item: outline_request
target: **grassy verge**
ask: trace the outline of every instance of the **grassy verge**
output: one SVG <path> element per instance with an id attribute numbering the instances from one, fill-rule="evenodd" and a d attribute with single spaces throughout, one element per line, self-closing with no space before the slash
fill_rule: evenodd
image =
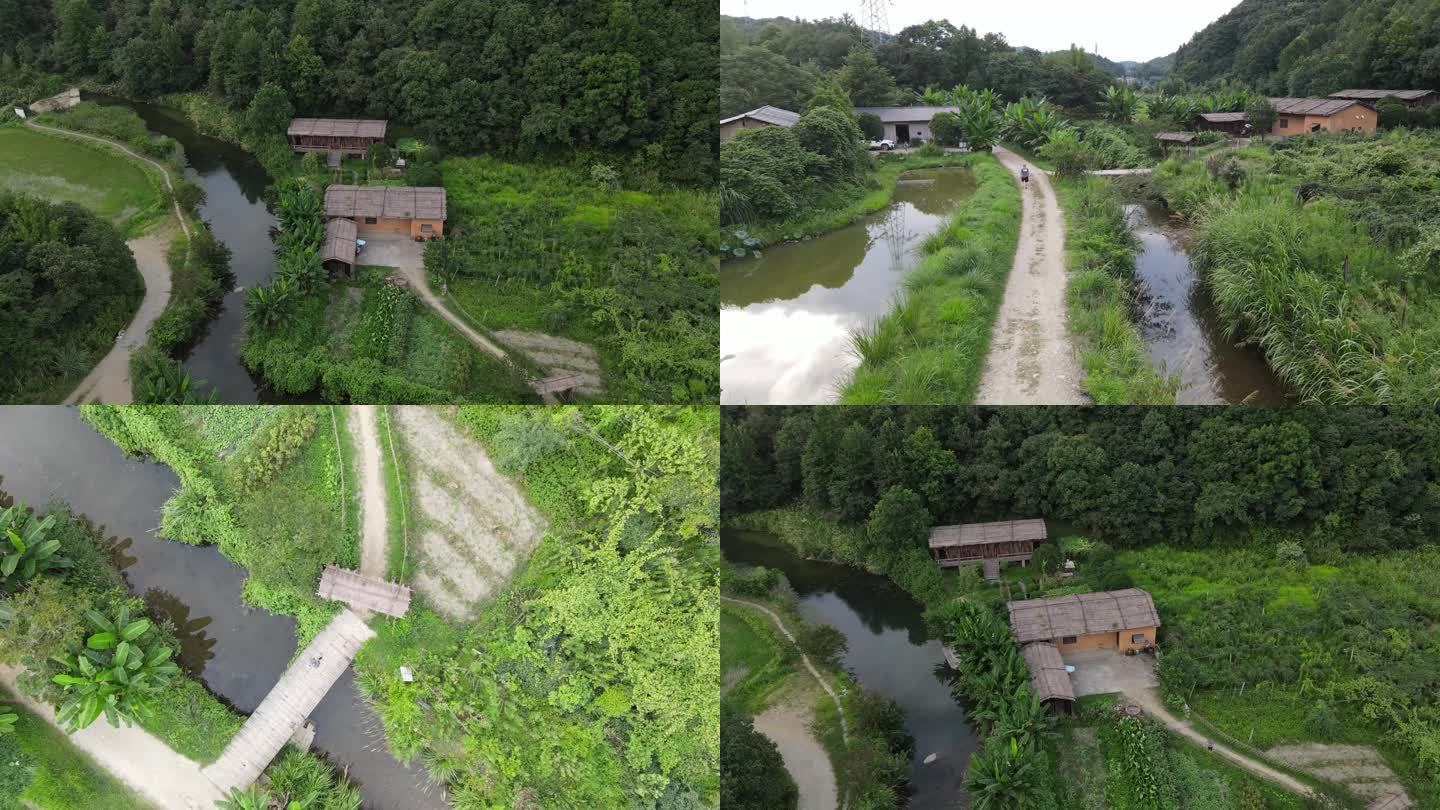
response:
<path id="1" fill-rule="evenodd" d="M 751 715 L 761 711 L 771 694 L 798 669 L 797 649 L 787 641 L 779 638 L 777 632 L 769 618 L 755 609 L 722 602 L 720 618 L 720 642 L 722 674 L 722 696 Z"/>
<path id="2" fill-rule="evenodd" d="M 848 225 L 860 218 L 885 208 L 892 201 L 900 174 L 919 169 L 971 165 L 976 158 L 966 154 L 949 154 L 934 156 L 877 154 L 871 171 L 864 184 L 837 189 L 822 197 L 808 212 L 774 224 L 746 224 L 723 226 L 723 234 L 732 237 L 738 231 L 757 241 L 754 246 L 759 248 L 779 242 L 810 238 Z"/>
<path id="3" fill-rule="evenodd" d="M 361 557 L 362 510 L 361 497 L 360 464 L 357 458 L 357 449 L 351 440 L 350 419 L 360 418 L 348 408 L 333 406 L 327 407 L 331 420 L 332 439 L 338 448 L 337 464 L 341 506 L 340 524 L 342 536 L 352 541 L 354 546 L 353 557 L 358 562 Z"/>
<path id="4" fill-rule="evenodd" d="M 1017 143 L 1007 143 L 1001 144 L 1007 149 L 1022 157 L 1027 162 L 1033 166 L 1049 172 L 1054 170 L 1055 166 L 1052 162 L 1045 158 L 1041 157 L 1038 153 L 1031 149 L 1022 146 Z"/>
<path id="5" fill-rule="evenodd" d="M 388 577 L 403 582 L 408 582 L 410 574 L 409 559 L 410 528 L 413 521 L 410 505 L 410 493 L 406 485 L 407 450 L 403 442 L 395 436 L 389 405 L 376 406 L 377 432 L 381 445 L 382 465 L 386 494 L 388 545 Z"/>
<path id="6" fill-rule="evenodd" d="M 862 360 L 840 393 L 843 404 L 946 402 L 970 402 L 974 397 L 990 341 L 992 328 L 1018 243 L 1021 199 L 1015 181 L 992 155 L 970 157 L 977 181 L 976 191 L 924 245 L 925 259 L 905 280 L 905 293 L 892 310 L 870 327 L 852 336 L 853 349 Z"/>
<path id="7" fill-rule="evenodd" d="M 167 201 L 162 184 L 152 170 L 109 147 L 92 142 L 29 128 L 8 127 L 0 130 L 0 188 L 33 194 L 52 201 L 77 203 L 114 225 L 130 239 L 165 217 Z"/>
<path id="8" fill-rule="evenodd" d="M 152 805 L 102 768 L 86 754 L 71 744 L 64 734 L 18 703 L 8 689 L 0 685 L 0 702 L 8 704 L 19 717 L 13 734 L 0 735 L 0 810 L 76 810 L 154 810 Z"/>
<path id="9" fill-rule="evenodd" d="M 1054 178 L 1052 184 L 1066 221 L 1066 261 L 1071 276 L 1067 290 L 1067 311 L 1070 328 L 1078 338 L 1085 375 L 1082 383 L 1088 395 L 1098 404 L 1174 404 L 1179 378 L 1164 376 L 1155 369 L 1131 316 L 1137 244 L 1126 220 L 1119 196 L 1102 177 Z"/>

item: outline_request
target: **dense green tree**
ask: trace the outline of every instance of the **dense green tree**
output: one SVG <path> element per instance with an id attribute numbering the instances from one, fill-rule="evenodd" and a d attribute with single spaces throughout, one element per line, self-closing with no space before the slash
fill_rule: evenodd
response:
<path id="1" fill-rule="evenodd" d="M 745 47 L 732 55 L 720 57 L 720 115 L 726 117 L 767 105 L 797 111 L 813 91 L 817 77 L 808 69 L 792 63 L 783 56 L 767 48 Z"/>
<path id="2" fill-rule="evenodd" d="M 956 113 L 948 112 L 941 112 L 932 117 L 929 125 L 934 142 L 942 146 L 952 147 L 958 146 L 964 135 L 962 121 Z"/>
<path id="3" fill-rule="evenodd" d="M 753 728 L 752 721 L 737 710 L 722 705 L 721 744 L 721 806 L 746 810 L 793 810 L 798 804 L 798 788 L 786 769 L 775 744 Z"/>
<path id="4" fill-rule="evenodd" d="M 95 69 L 98 63 L 98 54 L 91 53 L 91 44 L 96 27 L 101 25 L 101 19 L 87 0 L 67 0 L 59 6 L 55 46 L 60 52 L 62 62 L 71 73 L 79 74 Z"/>
<path id="5" fill-rule="evenodd" d="M 293 116 L 293 110 L 289 97 L 281 85 L 273 83 L 265 83 L 254 95 L 246 111 L 245 124 L 250 137 L 257 141 L 271 137 L 282 136 Z"/>
<path id="6" fill-rule="evenodd" d="M 857 45 L 847 55 L 844 66 L 838 72 L 837 79 L 841 87 L 845 90 L 853 104 L 857 106 L 886 106 L 897 102 L 899 91 L 892 76 L 876 59 L 874 51 L 869 47 Z"/>

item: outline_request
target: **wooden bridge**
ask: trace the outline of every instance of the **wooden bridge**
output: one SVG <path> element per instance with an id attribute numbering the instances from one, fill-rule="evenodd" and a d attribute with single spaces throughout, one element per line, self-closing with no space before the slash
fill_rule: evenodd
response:
<path id="1" fill-rule="evenodd" d="M 359 648 L 376 633 L 349 608 L 342 610 L 297 656 L 215 763 L 205 768 L 204 773 L 222 791 L 246 787 L 255 781 L 285 745 L 305 723 L 310 714 L 348 667 Z"/>

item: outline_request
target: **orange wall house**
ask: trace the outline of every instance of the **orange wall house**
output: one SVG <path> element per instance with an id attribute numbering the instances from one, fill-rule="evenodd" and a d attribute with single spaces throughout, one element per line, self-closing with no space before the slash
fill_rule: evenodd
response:
<path id="1" fill-rule="evenodd" d="M 413 239 L 427 239 L 443 237 L 446 214 L 446 191 L 438 187 L 357 186 L 336 184 L 326 188 L 325 211 L 327 218 L 342 218 L 354 221 L 359 237 L 387 235 L 408 236 Z"/>
<path id="2" fill-rule="evenodd" d="M 1137 650 L 1155 644 L 1159 618 L 1149 592 L 1133 588 L 1123 590 L 1008 602 L 1011 627 L 1020 645 L 1038 642 L 1053 643 L 1060 652 L 1091 649 Z"/>
<path id="3" fill-rule="evenodd" d="M 1375 133 L 1379 117 L 1374 109 L 1359 101 L 1339 99 L 1305 98 L 1271 98 L 1271 103 L 1276 107 L 1277 115 L 1269 135 L 1284 137 L 1321 132 L 1354 132 Z"/>

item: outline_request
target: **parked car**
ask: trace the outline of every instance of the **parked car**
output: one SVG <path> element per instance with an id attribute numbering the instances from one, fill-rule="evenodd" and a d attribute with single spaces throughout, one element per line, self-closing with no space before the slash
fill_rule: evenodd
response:
<path id="1" fill-rule="evenodd" d="M 892 140 L 885 139 L 875 140 L 869 142 L 869 150 L 874 151 L 889 151 L 895 148 L 895 144 Z"/>

